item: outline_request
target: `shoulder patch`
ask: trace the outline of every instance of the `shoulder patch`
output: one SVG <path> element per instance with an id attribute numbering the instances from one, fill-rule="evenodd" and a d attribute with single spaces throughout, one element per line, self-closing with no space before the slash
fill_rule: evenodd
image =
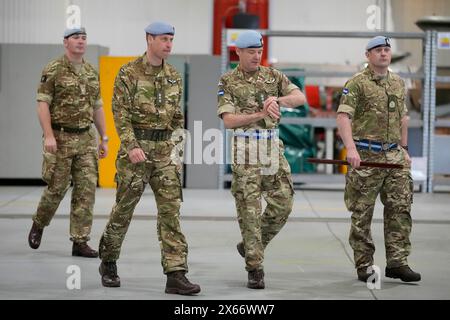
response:
<path id="1" fill-rule="evenodd" d="M 348 88 L 343 88 L 342 94 L 343 93 L 345 95 L 349 93 L 349 92 Z"/>
<path id="2" fill-rule="evenodd" d="M 47 75 L 42 75 L 40 82 L 43 83 L 47 81 Z"/>
<path id="3" fill-rule="evenodd" d="M 223 96 L 224 94 L 224 90 L 219 90 L 217 94 L 219 96 Z"/>

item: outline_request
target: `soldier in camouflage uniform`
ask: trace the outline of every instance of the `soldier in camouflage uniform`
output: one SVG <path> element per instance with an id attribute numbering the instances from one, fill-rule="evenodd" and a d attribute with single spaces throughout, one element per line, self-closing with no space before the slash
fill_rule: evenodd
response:
<path id="1" fill-rule="evenodd" d="M 387 264 L 385 274 L 389 278 L 399 278 L 403 281 L 420 281 L 420 275 L 409 268 L 407 258 L 411 249 L 410 236 L 412 221 L 410 213 L 413 196 L 413 189 L 407 143 L 407 128 L 408 120 L 405 102 L 406 89 L 404 81 L 397 75 L 387 69 L 391 60 L 391 47 L 389 38 L 378 36 L 370 40 L 366 48 L 366 54 L 369 64 L 365 70 L 357 74 L 346 83 L 338 110 L 337 123 L 340 134 L 347 150 L 347 159 L 351 166 L 346 177 L 345 202 L 348 210 L 352 212 L 352 222 L 349 241 L 354 251 L 355 264 L 359 281 L 367 281 L 374 272 L 372 268 L 375 248 L 371 235 L 371 223 L 376 199 L 379 193 L 384 207 L 384 233 Z M 384 162 L 403 165 L 404 169 L 359 168 L 361 161 Z"/>
<path id="2" fill-rule="evenodd" d="M 157 221 L 157 229 L 161 252 L 163 272 L 167 275 L 166 293 L 190 295 L 200 292 L 200 287 L 189 282 L 185 275 L 188 270 L 187 260 L 188 246 L 180 227 L 179 218 L 180 205 L 182 201 L 182 188 L 180 180 L 180 169 L 172 154 L 176 142 L 171 139 L 173 131 L 184 129 L 184 118 L 180 106 L 182 91 L 182 82 L 180 74 L 169 64 L 165 61 L 171 51 L 174 34 L 174 27 L 164 22 L 155 22 L 146 27 L 147 52 L 137 59 L 123 66 L 116 77 L 113 99 L 113 111 L 116 128 L 120 137 L 121 144 L 116 163 L 117 169 L 117 189 L 116 202 L 112 210 L 109 221 L 101 238 L 99 250 L 102 261 L 100 268 L 103 287 L 120 287 L 120 279 L 117 273 L 116 261 L 119 257 L 122 244 L 130 223 L 134 209 L 141 197 L 147 184 L 150 184 L 155 196 L 158 210 Z"/>
<path id="3" fill-rule="evenodd" d="M 254 289 L 261 289 L 265 288 L 263 267 L 264 249 L 285 224 L 292 209 L 294 190 L 289 165 L 285 157 L 283 144 L 276 136 L 280 116 L 279 105 L 296 107 L 305 103 L 305 97 L 298 87 L 291 83 L 287 77 L 278 70 L 260 65 L 263 48 L 263 38 L 257 31 L 249 30 L 240 34 L 236 41 L 236 51 L 239 57 L 239 66 L 221 77 L 218 90 L 218 114 L 223 120 L 226 128 L 233 129 L 233 158 L 232 169 L 233 175 L 231 191 L 235 199 L 238 219 L 243 241 L 237 244 L 238 252 L 245 260 L 248 277 L 247 287 Z M 256 162 L 250 160 L 263 144 L 270 145 L 267 150 L 276 150 L 271 155 L 269 162 L 265 163 L 257 156 Z M 263 214 L 261 206 L 261 195 L 265 198 L 267 205 Z M 266 171 L 267 165 L 273 166 L 270 171 Z M 239 146 L 241 137 L 245 144 Z"/>
<path id="4" fill-rule="evenodd" d="M 39 247 L 44 227 L 48 226 L 67 190 L 72 179 L 73 183 L 70 218 L 70 235 L 73 242 L 72 255 L 87 257 L 97 257 L 98 253 L 87 245 L 90 235 L 93 217 L 93 211 L 97 181 L 97 157 L 104 158 L 107 154 L 107 138 L 105 134 L 105 121 L 100 92 L 98 74 L 92 65 L 84 61 L 83 57 L 86 47 L 86 33 L 84 28 L 66 29 L 64 36 L 65 55 L 49 63 L 43 71 L 37 95 L 39 120 L 43 131 L 44 156 L 43 167 L 43 179 L 47 184 L 38 206 L 29 235 L 29 246 L 35 250 Z M 91 125 L 93 121 L 102 139 L 98 146 L 95 132 Z"/>

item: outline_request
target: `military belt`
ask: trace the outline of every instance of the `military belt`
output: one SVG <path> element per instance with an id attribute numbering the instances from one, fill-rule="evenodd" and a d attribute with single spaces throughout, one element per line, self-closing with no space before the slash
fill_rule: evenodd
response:
<path id="1" fill-rule="evenodd" d="M 51 125 L 52 129 L 64 132 L 73 133 L 77 133 L 79 134 L 90 130 L 91 126 L 83 127 L 85 128 L 76 128 L 61 126 L 62 125 L 52 123 Z"/>
<path id="2" fill-rule="evenodd" d="M 140 140 L 161 141 L 165 141 L 170 139 L 172 135 L 172 131 L 168 130 L 154 129 L 149 129 L 133 128 L 133 129 L 136 139 Z"/>
<path id="3" fill-rule="evenodd" d="M 260 130 L 256 129 L 257 130 L 250 130 L 243 132 L 244 131 L 238 132 L 234 132 L 233 135 L 235 137 L 239 137 L 252 138 L 257 140 L 264 139 L 268 140 L 275 139 L 277 135 L 277 131 L 268 129 L 264 130 Z"/>
<path id="4" fill-rule="evenodd" d="M 397 148 L 398 144 L 394 143 L 385 142 L 381 142 L 364 139 L 360 140 L 355 140 L 355 145 L 360 149 L 368 150 L 378 152 L 391 150 Z"/>

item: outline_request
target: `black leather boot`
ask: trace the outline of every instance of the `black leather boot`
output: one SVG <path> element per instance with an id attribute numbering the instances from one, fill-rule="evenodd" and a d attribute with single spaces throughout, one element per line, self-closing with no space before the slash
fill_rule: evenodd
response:
<path id="1" fill-rule="evenodd" d="M 421 280 L 421 276 L 420 273 L 414 272 L 409 266 L 405 265 L 406 266 L 402 266 L 394 268 L 387 268 L 386 266 L 385 272 L 385 276 L 391 278 L 400 278 L 402 281 L 407 282 L 416 282 Z"/>
<path id="2" fill-rule="evenodd" d="M 33 224 L 29 233 L 28 239 L 29 245 L 32 249 L 37 249 L 40 245 L 42 237 L 43 232 L 43 228 L 39 228 L 35 222 L 33 222 Z"/>

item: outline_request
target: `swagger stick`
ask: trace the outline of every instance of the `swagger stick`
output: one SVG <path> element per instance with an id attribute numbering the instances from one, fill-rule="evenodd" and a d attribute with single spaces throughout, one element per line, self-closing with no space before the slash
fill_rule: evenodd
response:
<path id="1" fill-rule="evenodd" d="M 360 161 L 360 166 L 370 167 L 383 168 L 390 169 L 394 168 L 401 169 L 403 168 L 403 165 L 399 164 L 383 163 L 376 162 Z M 325 159 L 311 158 L 307 158 L 307 161 L 311 163 L 336 164 L 334 165 L 350 165 L 347 161 L 343 160 Z"/>

